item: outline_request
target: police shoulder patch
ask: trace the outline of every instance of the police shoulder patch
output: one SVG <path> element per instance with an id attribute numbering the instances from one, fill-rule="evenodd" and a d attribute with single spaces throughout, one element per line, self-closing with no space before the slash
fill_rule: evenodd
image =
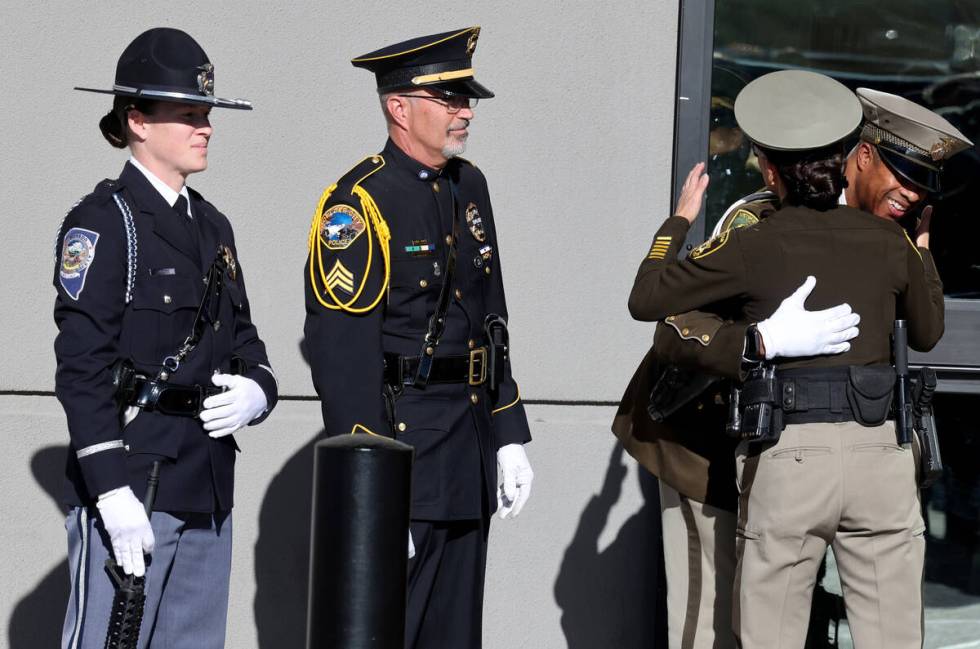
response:
<path id="1" fill-rule="evenodd" d="M 732 216 L 728 226 L 730 228 L 746 227 L 758 223 L 760 220 L 758 216 L 749 210 L 739 208 Z"/>
<path id="2" fill-rule="evenodd" d="M 717 251 L 725 245 L 729 239 L 730 231 L 725 231 L 701 244 L 691 251 L 690 255 L 691 259 L 699 259 L 707 256 Z"/>
<path id="3" fill-rule="evenodd" d="M 63 239 L 60 264 L 59 281 L 66 293 L 74 300 L 78 300 L 84 286 L 87 273 L 95 258 L 96 247 L 100 234 L 86 228 L 74 227 L 67 231 Z"/>
<path id="4" fill-rule="evenodd" d="M 342 250 L 347 248 L 365 231 L 365 221 L 361 214 L 353 207 L 345 204 L 339 204 L 326 209 L 322 215 L 320 231 L 319 235 L 322 243 L 330 250 Z"/>

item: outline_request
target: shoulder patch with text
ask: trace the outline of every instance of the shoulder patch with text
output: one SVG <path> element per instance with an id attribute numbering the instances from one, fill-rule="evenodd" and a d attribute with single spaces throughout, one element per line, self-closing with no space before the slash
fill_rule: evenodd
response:
<path id="1" fill-rule="evenodd" d="M 691 251 L 690 257 L 696 260 L 707 256 L 723 247 L 728 242 L 730 231 L 725 231 L 718 235 L 701 244 Z"/>
<path id="2" fill-rule="evenodd" d="M 323 214 L 321 227 L 320 236 L 326 247 L 332 250 L 342 250 L 347 248 L 365 231 L 365 221 L 358 211 L 349 205 L 340 204 L 330 208 Z"/>
<path id="3" fill-rule="evenodd" d="M 83 290 L 87 273 L 94 260 L 99 233 L 84 228 L 72 227 L 65 235 L 62 246 L 60 268 L 60 284 L 72 299 L 77 300 Z"/>

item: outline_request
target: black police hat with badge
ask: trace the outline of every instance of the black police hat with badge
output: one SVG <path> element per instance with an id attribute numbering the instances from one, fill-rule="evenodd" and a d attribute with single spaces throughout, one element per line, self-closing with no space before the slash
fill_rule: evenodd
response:
<path id="1" fill-rule="evenodd" d="M 474 26 L 469 28 L 420 37 L 385 47 L 352 59 L 352 65 L 372 71 L 376 76 L 379 94 L 411 88 L 429 88 L 446 95 L 481 99 L 494 97 L 494 93 L 475 80 L 472 60 L 481 28 Z"/>
<path id="2" fill-rule="evenodd" d="M 76 90 L 159 101 L 206 105 L 215 107 L 252 110 L 252 103 L 243 99 L 225 99 L 214 96 L 214 68 L 201 46 L 188 33 L 172 28 L 153 28 L 137 36 L 122 53 L 117 64 L 115 80 L 112 88 L 107 90 L 77 87 Z"/>

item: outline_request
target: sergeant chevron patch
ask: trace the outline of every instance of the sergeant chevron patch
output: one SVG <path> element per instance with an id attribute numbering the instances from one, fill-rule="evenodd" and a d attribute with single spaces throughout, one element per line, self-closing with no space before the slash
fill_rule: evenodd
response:
<path id="1" fill-rule="evenodd" d="M 354 276 L 352 272 L 348 270 L 340 260 L 336 260 L 334 265 L 328 274 L 326 280 L 326 284 L 331 290 L 339 288 L 352 295 L 354 292 Z"/>

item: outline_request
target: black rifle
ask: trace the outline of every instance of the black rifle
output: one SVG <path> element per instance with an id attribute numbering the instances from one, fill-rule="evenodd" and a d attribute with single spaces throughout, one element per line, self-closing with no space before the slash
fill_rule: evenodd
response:
<path id="1" fill-rule="evenodd" d="M 896 431 L 897 441 L 899 445 L 911 444 L 912 438 L 913 416 L 909 385 L 908 351 L 907 334 L 907 324 L 904 319 L 895 320 L 892 343 L 894 364 L 896 375 L 896 397 L 895 401 L 896 419 Z"/>
<path id="2" fill-rule="evenodd" d="M 139 637 L 145 602 L 145 578 L 126 575 L 111 556 L 106 560 L 106 569 L 116 585 L 116 590 L 111 611 L 105 644 L 105 649 L 136 649 Z M 153 464 L 147 480 L 147 487 L 144 505 L 147 517 L 150 517 L 159 479 L 160 461 L 156 460 Z"/>

